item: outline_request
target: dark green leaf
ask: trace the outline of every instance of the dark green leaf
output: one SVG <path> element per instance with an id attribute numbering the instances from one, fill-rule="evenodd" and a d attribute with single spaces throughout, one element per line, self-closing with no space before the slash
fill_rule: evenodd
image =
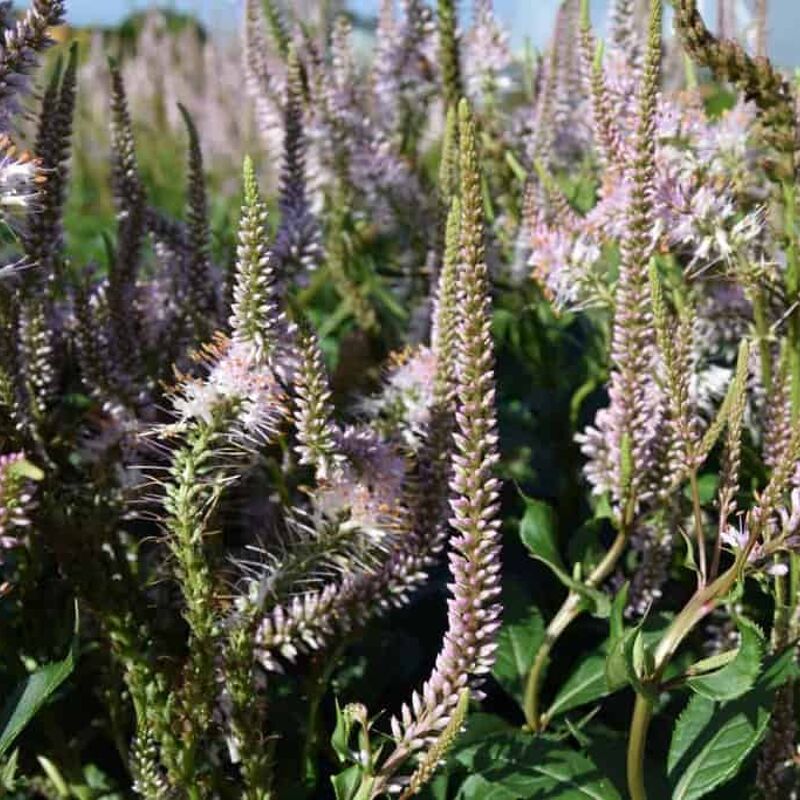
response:
<path id="1" fill-rule="evenodd" d="M 545 637 L 545 627 L 543 619 L 537 608 L 531 608 L 526 617 L 520 621 L 504 624 L 498 637 L 498 647 L 493 674 L 504 690 L 522 704 L 524 689 L 528 673 L 533 663 L 535 656 Z"/>
<path id="2" fill-rule="evenodd" d="M 673 788 L 671 800 L 695 800 L 704 796 L 733 777 L 747 757 L 762 739 L 767 729 L 775 690 L 798 672 L 792 648 L 770 662 L 751 690 L 736 699 L 721 703 L 700 695 L 693 695 L 677 722 L 671 742 L 668 759 L 668 777 Z"/>
<path id="3" fill-rule="evenodd" d="M 588 758 L 566 747 L 560 742 L 538 738 L 516 731 L 511 734 L 503 734 L 489 738 L 476 752 L 473 764 L 473 773 L 462 785 L 457 796 L 458 800 L 545 800 L 620 800 L 621 797 L 613 785 Z"/>
<path id="4" fill-rule="evenodd" d="M 465 780 L 456 796 L 456 800 L 518 800 L 523 796 L 513 789 L 507 788 L 501 783 L 494 783 L 490 780 L 476 773 Z"/>
<path id="5" fill-rule="evenodd" d="M 479 774 L 474 774 L 469 776 L 461 786 L 457 796 L 457 800 L 518 800 L 522 796 L 517 792 L 498 783 L 493 783 Z"/>
<path id="6" fill-rule="evenodd" d="M 336 800 L 355 800 L 359 788 L 361 784 L 363 771 L 361 767 L 357 765 L 353 765 L 337 775 L 331 776 L 331 781 L 334 789 Z"/>
<path id="7" fill-rule="evenodd" d="M 519 527 L 519 533 L 521 541 L 528 549 L 533 557 L 542 561 L 553 569 L 564 573 L 566 570 L 558 550 L 556 534 L 556 524 L 555 515 L 551 507 L 544 502 L 523 496 L 525 507 L 525 512 Z"/>
<path id="8" fill-rule="evenodd" d="M 607 522 L 597 519 L 591 519 L 581 526 L 570 539 L 567 550 L 567 555 L 571 562 L 581 564 L 583 573 L 588 574 L 602 559 L 606 552 L 602 544 L 601 533 Z"/>
<path id="9" fill-rule="evenodd" d="M 605 593 L 597 589 L 589 587 L 568 573 L 559 553 L 556 540 L 556 524 L 553 510 L 545 503 L 522 495 L 526 508 L 525 513 L 520 523 L 519 530 L 520 539 L 533 557 L 547 565 L 565 587 L 581 596 L 585 608 L 594 615 L 603 618 L 609 616 L 610 604 Z"/>
<path id="10" fill-rule="evenodd" d="M 351 721 L 337 701 L 335 706 L 336 714 L 336 724 L 331 739 L 331 745 L 340 762 L 345 763 L 350 760 L 350 750 L 349 745 L 351 726 Z"/>
<path id="11" fill-rule="evenodd" d="M 487 740 L 494 736 L 501 735 L 513 735 L 518 731 L 500 717 L 490 714 L 477 712 L 467 716 L 466 729 L 457 739 L 450 756 L 450 760 L 462 765 L 471 771 L 474 769 L 474 759 L 476 754 Z"/>
<path id="12" fill-rule="evenodd" d="M 605 673 L 606 657 L 605 653 L 592 653 L 580 663 L 561 688 L 547 713 L 548 717 L 553 717 L 586 704 L 594 702 L 609 694 L 611 690 L 608 684 Z"/>
<path id="13" fill-rule="evenodd" d="M 0 722 L 0 758 L 4 755 L 13 742 L 39 710 L 73 671 L 76 659 L 78 644 L 77 631 L 78 621 L 76 608 L 75 634 L 67 654 L 63 660 L 48 664 L 38 669 L 26 678 L 5 704 Z"/>
<path id="14" fill-rule="evenodd" d="M 447 800 L 450 795 L 449 791 L 450 779 L 449 774 L 440 772 L 424 787 L 421 796 L 430 800 Z"/>

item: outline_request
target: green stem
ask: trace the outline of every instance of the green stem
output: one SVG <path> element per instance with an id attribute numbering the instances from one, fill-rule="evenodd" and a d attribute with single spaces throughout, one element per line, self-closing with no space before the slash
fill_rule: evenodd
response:
<path id="1" fill-rule="evenodd" d="M 311 679 L 311 687 L 309 692 L 306 737 L 303 749 L 304 780 L 310 788 L 316 787 L 318 777 L 317 768 L 317 754 L 319 747 L 319 711 L 333 672 L 339 662 L 339 658 L 346 647 L 347 642 L 342 640 L 332 652 L 324 659 L 320 669 L 315 672 Z"/>
<path id="2" fill-rule="evenodd" d="M 702 619 L 706 617 L 730 590 L 739 576 L 746 558 L 743 553 L 729 569 L 711 583 L 699 589 L 676 617 L 659 643 L 653 656 L 654 666 L 650 683 L 657 685 L 670 661 L 680 645 Z M 648 732 L 653 713 L 652 702 L 645 694 L 637 693 L 631 725 L 627 756 L 627 779 L 631 800 L 647 800 L 644 778 L 644 762 Z"/>
<path id="3" fill-rule="evenodd" d="M 800 301 L 800 264 L 798 260 L 796 236 L 796 190 L 794 184 L 788 182 L 783 185 L 784 215 L 784 230 L 787 241 L 786 252 L 786 282 L 787 298 L 790 304 Z M 788 327 L 791 386 L 791 398 L 792 420 L 796 422 L 800 408 L 800 308 L 796 308 L 791 314 Z"/>
<path id="4" fill-rule="evenodd" d="M 646 800 L 647 796 L 644 780 L 644 771 L 642 767 L 644 763 L 647 734 L 652 717 L 653 711 L 651 702 L 642 695 L 638 694 L 636 700 L 631 725 L 631 729 L 627 757 L 627 776 L 629 793 L 632 800 Z"/>
<path id="5" fill-rule="evenodd" d="M 697 468 L 690 470 L 690 481 L 695 529 L 698 551 L 698 559 L 700 575 L 700 585 L 703 586 L 707 584 L 708 574 L 704 532 L 701 506 L 697 476 Z"/>
<path id="6" fill-rule="evenodd" d="M 547 627 L 545 638 L 537 652 L 526 683 L 524 699 L 524 709 L 527 725 L 532 732 L 539 732 L 544 729 L 545 723 L 544 715 L 540 715 L 540 691 L 544 676 L 544 671 L 549 660 L 550 653 L 555 643 L 564 631 L 582 612 L 580 605 L 581 597 L 577 592 L 571 591 L 560 608 Z"/>
<path id="7" fill-rule="evenodd" d="M 787 642 L 790 618 L 789 615 L 787 577 L 776 573 L 773 580 L 775 603 L 773 615 L 772 645 L 774 650 L 777 651 L 784 647 Z"/>
<path id="8" fill-rule="evenodd" d="M 271 789 L 273 778 L 273 760 L 269 745 L 265 741 L 265 701 L 253 691 L 253 682 L 255 667 L 255 642 L 260 616 L 258 607 L 253 605 L 244 611 L 240 620 L 231 628 L 224 655 L 226 683 L 231 703 L 229 718 L 230 732 L 238 746 L 240 757 L 240 769 L 242 781 L 241 800 L 270 800 L 273 796 Z"/>
<path id="9" fill-rule="evenodd" d="M 789 626 L 788 637 L 789 641 L 796 641 L 800 635 L 800 619 L 795 611 L 797 599 L 800 592 L 800 556 L 793 552 L 789 554 L 789 595 L 792 605 L 789 615 Z"/>
<path id="10" fill-rule="evenodd" d="M 768 395 L 772 385 L 771 353 L 769 344 L 770 330 L 766 312 L 763 291 L 757 287 L 753 289 L 751 301 L 753 308 L 754 323 L 759 350 L 761 379 L 762 385 Z"/>
<path id="11" fill-rule="evenodd" d="M 534 732 L 541 732 L 549 721 L 550 713 L 540 714 L 540 693 L 544 675 L 544 670 L 549 660 L 549 656 L 556 641 L 572 622 L 583 613 L 580 594 L 572 589 L 546 629 L 545 639 L 537 653 L 527 679 L 523 704 L 527 727 Z M 613 543 L 602 560 L 590 574 L 585 583 L 587 587 L 594 588 L 609 576 L 623 552 L 627 543 L 629 526 L 625 525 L 619 530 Z"/>

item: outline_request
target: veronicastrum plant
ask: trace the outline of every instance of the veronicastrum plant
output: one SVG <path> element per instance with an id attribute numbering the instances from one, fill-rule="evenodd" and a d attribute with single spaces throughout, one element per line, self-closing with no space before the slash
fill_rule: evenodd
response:
<path id="1" fill-rule="evenodd" d="M 345 417 L 335 409 L 320 341 L 304 311 L 310 293 L 325 287 L 316 274 L 323 268 L 342 298 L 339 316 L 372 331 L 379 323 L 378 310 L 348 272 L 363 255 L 364 215 L 352 204 L 363 187 L 373 193 L 375 220 L 397 237 L 410 222 L 395 206 L 420 180 L 409 163 L 411 145 L 362 123 L 345 19 L 331 33 L 331 61 L 318 56 L 313 40 L 287 34 L 277 9 L 247 9 L 245 61 L 268 126 L 277 124 L 283 152 L 279 178 L 279 223 L 273 235 L 252 160 L 246 159 L 235 261 L 227 275 L 212 259 L 200 132 L 187 109 L 179 107 L 189 136 L 186 220 L 174 221 L 151 206 L 141 175 L 122 69 L 110 61 L 112 188 L 117 210 L 116 240 L 107 242 L 107 264 L 77 269 L 69 263 L 62 222 L 77 70 L 77 50 L 50 68 L 33 153 L 17 160 L 9 140 L 5 205 L 20 207 L 26 217 L 13 228 L 25 258 L 5 270 L 3 292 L 4 445 L 16 448 L 3 462 L 3 547 L 28 549 L 14 576 L 21 613 L 39 575 L 55 567 L 92 618 L 112 664 L 109 708 L 134 792 L 143 797 L 273 797 L 287 781 L 316 781 L 316 716 L 309 717 L 305 754 L 276 778 L 277 740 L 268 723 L 274 685 L 302 659 L 311 660 L 320 698 L 346 641 L 355 640 L 371 619 L 407 603 L 447 547 L 454 581 L 445 644 L 429 679 L 390 725 L 391 752 L 379 743 L 351 752 L 350 725 L 372 726 L 356 707 L 346 706 L 334 739 L 340 759 L 356 763 L 333 781 L 337 795 L 373 797 L 398 789 L 413 795 L 425 784 L 464 722 L 471 685 L 490 670 L 499 620 L 498 480 L 489 295 L 477 136 L 467 102 L 452 106 L 451 183 L 441 201 L 441 230 L 431 231 L 430 258 L 442 259 L 438 281 L 424 280 L 430 345 L 419 344 L 392 359 L 381 386 Z M 24 48 L 44 49 L 47 27 L 60 20 L 61 8 L 35 8 L 16 30 Z M 407 60 L 433 31 L 422 8 L 409 7 L 395 58 Z M 257 44 L 268 32 L 280 43 L 279 76 L 272 76 Z M 311 198 L 308 157 L 319 159 L 316 190 L 331 225 L 324 225 Z M 31 53 L 13 62 L 15 38 L 7 36 L 8 71 L 22 74 L 34 65 Z M 404 104 L 394 126 L 419 126 L 420 111 Z M 46 760 L 48 780 L 65 785 L 57 766 Z M 28 526 L 27 540 L 12 534 Z"/>
<path id="2" fill-rule="evenodd" d="M 647 35 L 615 27 L 608 52 L 595 44 L 586 2 L 572 25 L 581 47 L 581 68 L 601 182 L 597 204 L 582 216 L 561 196 L 546 163 L 538 163 L 539 185 L 528 204 L 524 230 L 535 275 L 560 307 L 596 309 L 609 324 L 609 403 L 578 438 L 587 461 L 584 471 L 596 497 L 595 514 L 615 532 L 607 549 L 564 567 L 547 510 L 531 499 L 519 530 L 532 555 L 547 564 L 567 589 L 567 597 L 547 626 L 509 631 L 509 646 L 529 645 L 518 669 L 527 665 L 522 703 L 528 731 L 543 737 L 563 713 L 629 686 L 636 697 L 627 738 L 626 790 L 636 800 L 650 796 L 701 797 L 736 775 L 762 740 L 755 785 L 764 797 L 786 796 L 793 784 L 796 611 L 797 473 L 796 354 L 795 103 L 792 88 L 766 59 L 753 59 L 739 43 L 714 38 L 691 1 L 677 3 L 676 26 L 688 56 L 743 91 L 743 100 L 717 121 L 708 118 L 691 71 L 689 89 L 674 98 L 662 92 L 662 3 L 652 2 Z M 610 621 L 602 658 L 587 657 L 546 704 L 543 700 L 543 680 L 555 646 L 575 619 L 588 612 Z M 648 733 L 653 720 L 679 688 L 691 695 L 675 725 L 664 774 L 646 782 Z M 737 633 L 730 648 L 708 642 L 713 655 L 688 663 L 680 646 L 706 632 L 710 614 L 726 626 L 722 608 Z M 769 638 L 742 608 L 752 577 L 772 606 Z M 695 589 L 680 606 L 665 606 L 677 552 L 684 569 L 694 574 Z M 733 302 L 743 311 L 738 331 L 719 329 Z M 743 454 L 763 465 L 744 482 Z M 749 158 L 759 171 L 756 177 L 737 172 Z M 625 560 L 631 556 L 635 571 L 627 572 Z"/>
<path id="3" fill-rule="evenodd" d="M 676 37 L 665 37 L 661 0 L 613 2 L 604 43 L 595 35 L 587 0 L 563 0 L 546 51 L 515 55 L 489 1 L 475 0 L 469 18 L 454 0 L 381 2 L 371 60 L 353 46 L 353 21 L 322 4 L 312 14 L 271 1 L 246 0 L 240 46 L 206 42 L 190 27 L 171 40 L 166 17 L 147 16 L 134 49 L 106 62 L 100 37 L 85 56 L 73 45 L 36 66 L 64 12 L 61 4 L 38 0 L 19 21 L 2 7 L 0 211 L 4 225 L 0 294 L 0 525 L 4 687 L 18 687 L 2 717 L 0 783 L 15 796 L 273 799 L 287 797 L 379 798 L 699 798 L 719 792 L 778 800 L 795 792 L 800 496 L 800 322 L 796 211 L 797 89 L 764 56 L 765 6 L 756 9 L 757 57 L 739 40 L 734 4 L 720 0 L 718 36 L 710 33 L 693 0 L 674 2 Z M 110 177 L 116 226 L 103 234 L 102 260 L 86 263 L 65 222 L 72 168 Z M 156 207 L 147 167 L 160 143 L 140 135 L 164 118 L 170 141 L 185 131 L 185 211 L 177 219 Z M 105 113 L 111 169 L 88 170 L 84 142 Z M 209 223 L 232 191 L 240 210 L 230 232 Z M 215 76 L 197 84 L 182 69 L 202 59 Z M 226 163 L 243 159 L 243 175 L 224 174 Z M 239 127 L 225 119 L 247 102 Z M 76 108 L 84 127 L 71 147 Z"/>

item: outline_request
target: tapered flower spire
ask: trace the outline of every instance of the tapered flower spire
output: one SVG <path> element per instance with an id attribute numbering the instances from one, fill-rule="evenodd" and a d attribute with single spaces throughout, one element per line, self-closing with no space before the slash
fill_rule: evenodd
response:
<path id="1" fill-rule="evenodd" d="M 397 776 L 407 759 L 446 728 L 457 709 L 461 692 L 490 671 L 494 658 L 494 641 L 500 622 L 498 482 L 493 473 L 498 458 L 488 273 L 484 259 L 483 207 L 474 120 L 464 99 L 459 106 L 461 194 L 460 263 L 458 278 L 458 318 L 456 383 L 456 426 L 451 484 L 454 534 L 448 560 L 453 578 L 452 595 L 448 603 L 448 628 L 431 676 L 421 690 L 391 723 L 396 746 L 381 768 L 379 788 L 406 782 Z"/>
<path id="2" fill-rule="evenodd" d="M 332 409 L 329 402 L 331 394 L 321 353 L 314 334 L 305 331 L 297 338 L 300 355 L 295 385 L 296 401 L 295 421 L 299 446 L 300 462 L 315 467 L 317 480 L 324 481 L 333 477 L 342 459 L 337 447 L 336 437 L 337 433 L 332 420 Z"/>
<path id="3" fill-rule="evenodd" d="M 288 53 L 288 70 L 284 114 L 284 130 L 283 159 L 281 167 L 279 205 L 281 217 L 274 248 L 274 257 L 279 265 L 284 279 L 295 277 L 306 278 L 305 273 L 316 268 L 322 258 L 321 229 L 316 215 L 312 212 L 308 195 L 306 168 L 307 143 L 304 123 L 302 74 L 301 65 L 293 46 Z"/>
<path id="4" fill-rule="evenodd" d="M 650 299 L 648 263 L 653 253 L 654 216 L 655 132 L 660 70 L 661 4 L 655 1 L 652 7 L 650 35 L 639 94 L 639 112 L 630 172 L 626 177 L 630 194 L 628 202 L 624 237 L 621 244 L 621 262 L 615 297 L 615 312 L 612 347 L 613 368 L 609 390 L 610 406 L 598 413 L 595 426 L 582 437 L 583 450 L 590 460 L 587 473 L 598 491 L 608 491 L 629 518 L 650 486 L 651 472 L 659 463 L 658 442 L 663 409 L 658 388 L 653 379 L 655 339 Z"/>
<path id="5" fill-rule="evenodd" d="M 210 253 L 211 249 L 203 159 L 198 132 L 189 112 L 184 106 L 180 105 L 180 110 L 185 122 L 189 140 L 187 220 L 189 250 L 186 267 L 187 313 L 190 317 L 196 339 L 201 341 L 209 334 L 217 304 L 217 300 L 211 267 Z"/>
<path id="6" fill-rule="evenodd" d="M 62 23 L 64 12 L 64 0 L 34 0 L 32 6 L 16 24 L 4 31 L 4 38 L 0 52 L 0 130 L 7 131 L 11 125 L 13 117 L 21 111 L 20 97 L 30 89 L 29 74 L 36 65 L 38 55 L 52 43 L 49 33 L 50 28 Z"/>
<path id="7" fill-rule="evenodd" d="M 247 157 L 244 166 L 244 198 L 240 221 L 237 251 L 236 280 L 234 285 L 232 315 L 230 319 L 234 341 L 251 346 L 259 357 L 268 356 L 276 345 L 278 328 L 281 318 L 275 295 L 275 277 L 272 256 L 266 242 L 267 231 L 266 226 L 267 210 L 258 188 L 252 161 Z"/>

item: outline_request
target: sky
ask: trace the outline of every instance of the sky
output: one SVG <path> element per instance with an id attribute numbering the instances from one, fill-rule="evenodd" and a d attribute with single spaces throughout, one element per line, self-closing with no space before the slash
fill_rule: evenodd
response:
<path id="1" fill-rule="evenodd" d="M 544 45 L 551 30 L 558 0 L 495 0 L 495 9 L 506 27 L 512 34 L 512 42 L 516 47 L 521 46 L 526 37 L 538 48 Z M 800 0 L 770 0 L 770 53 L 780 63 L 787 66 L 800 66 L 800 51 L 797 46 L 800 29 Z M 153 0 L 67 0 L 68 18 L 75 24 L 114 24 L 133 10 L 150 6 Z M 160 5 L 197 12 L 208 24 L 229 27 L 239 13 L 239 0 L 167 0 Z M 379 0 L 351 0 L 348 6 L 364 14 L 375 14 Z M 609 0 L 591 0 L 593 17 L 598 21 L 604 19 Z M 707 7 L 708 19 L 713 19 L 713 0 L 700 0 Z M 462 0 L 462 7 L 469 6 L 468 0 Z"/>

